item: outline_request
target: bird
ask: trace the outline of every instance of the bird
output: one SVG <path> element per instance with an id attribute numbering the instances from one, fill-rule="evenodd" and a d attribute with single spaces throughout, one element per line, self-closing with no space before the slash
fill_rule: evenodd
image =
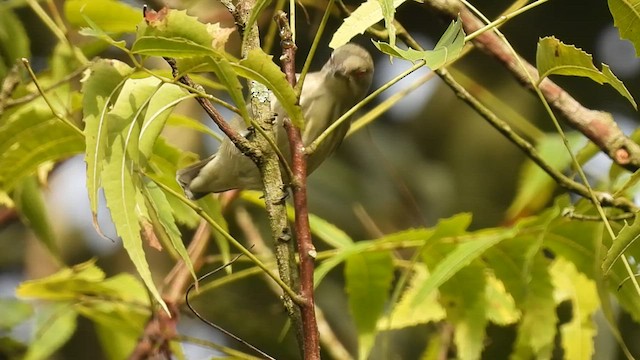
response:
<path id="1" fill-rule="evenodd" d="M 319 71 L 308 73 L 301 88 L 300 105 L 305 123 L 301 134 L 303 145 L 308 146 L 334 122 L 366 96 L 372 83 L 374 64 L 370 53 L 362 47 L 353 43 L 348 43 L 334 50 L 330 58 Z M 262 190 L 263 185 L 259 170 L 253 161 L 241 153 L 229 139 L 225 137 L 216 153 L 209 157 L 177 171 L 176 179 L 189 199 L 196 200 L 210 193 L 218 193 L 234 189 Z M 307 169 L 308 175 L 314 170 L 330 155 L 335 151 L 345 137 L 350 125 L 350 121 L 345 121 L 332 132 L 307 158 Z M 290 152 L 287 138 L 283 123 L 286 112 L 272 94 L 271 99 L 271 109 L 275 115 L 277 129 L 275 136 L 275 142 L 285 158 L 290 159 Z M 248 139 L 255 135 L 241 120 L 236 118 L 230 123 L 240 134 Z"/>

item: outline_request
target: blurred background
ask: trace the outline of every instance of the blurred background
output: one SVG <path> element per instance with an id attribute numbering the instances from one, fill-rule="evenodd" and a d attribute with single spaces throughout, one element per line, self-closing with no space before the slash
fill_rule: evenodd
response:
<path id="1" fill-rule="evenodd" d="M 354 240 L 367 239 L 413 227 L 433 226 L 438 219 L 462 212 L 473 213 L 472 229 L 497 226 L 505 222 L 505 213 L 516 192 L 523 154 L 459 100 L 436 77 L 413 92 L 382 117 L 345 140 L 336 154 L 325 162 L 309 179 L 310 211 L 349 233 Z M 501 28 L 515 49 L 531 63 L 535 63 L 536 44 L 540 37 L 553 35 L 566 44 L 572 44 L 593 55 L 597 66 L 602 62 L 607 63 L 634 96 L 640 95 L 640 64 L 630 43 L 619 39 L 605 0 L 565 0 L 546 3 L 512 20 Z M 45 198 L 66 263 L 73 264 L 95 257 L 109 275 L 134 270 L 110 224 L 108 210 L 103 206 L 99 212 L 99 223 L 110 240 L 100 237 L 93 228 L 84 181 L 85 165 L 81 157 L 74 157 L 57 166 L 49 180 Z M 194 303 L 216 308 L 207 317 L 279 359 L 294 359 L 297 353 L 291 331 L 278 341 L 278 334 L 285 331 L 286 317 L 279 300 L 259 277 L 225 286 Z M 536 138 L 538 131 L 552 131 L 552 124 L 536 97 L 521 87 L 504 68 L 476 49 L 454 64 L 455 71 L 466 75 L 470 91 L 509 122 L 521 123 L 518 128 L 528 139 Z M 0 297 L 14 296 L 15 288 L 20 281 L 50 274 L 55 268 L 46 251 L 23 224 L 15 220 L 2 222 L 0 230 Z M 600 86 L 590 80 L 574 78 L 553 78 L 586 107 L 612 112 L 622 130 L 629 133 L 637 127 L 637 114 L 628 102 L 608 86 Z M 340 271 L 334 271 L 318 290 L 318 302 L 340 339 L 350 351 L 356 352 L 355 330 L 349 317 Z M 425 49 L 432 48 L 448 25 L 420 4 L 408 1 L 398 9 L 396 17 Z M 297 65 L 301 68 L 322 16 L 326 1 L 304 0 L 297 9 Z M 17 10 L 30 35 L 34 66 L 45 69 L 55 41 L 43 24 L 26 7 Z M 214 1 L 153 1 L 150 5 L 158 10 L 162 3 L 174 8 L 184 8 L 204 22 L 220 22 L 227 27 L 233 27 L 233 21 L 224 7 Z M 429 326 L 420 326 L 410 330 L 393 333 L 390 338 L 398 359 L 416 359 L 423 350 L 425 334 L 435 330 Z M 232 234 L 243 241 L 247 233 L 237 225 L 238 216 L 248 216 L 268 244 L 268 226 L 262 209 L 239 200 L 233 203 L 227 217 Z M 102 358 L 89 322 L 81 323 L 80 331 L 63 350 L 60 359 Z M 353 40 L 364 46 L 374 55 L 376 66 L 374 86 L 379 87 L 412 65 L 408 62 L 390 59 L 378 52 L 365 35 Z M 171 142 L 205 157 L 215 151 L 216 143 L 194 132 L 171 129 L 165 134 Z M 490 331 L 491 343 L 487 344 L 485 359 L 505 359 L 514 334 L 513 329 L 493 327 Z M 328 59 L 330 52 L 327 43 L 342 21 L 334 16 L 329 22 L 312 67 L 315 71 Z M 492 20 L 511 4 L 507 1 L 483 0 L 472 3 Z M 160 281 L 172 266 L 167 256 L 148 248 L 149 260 Z M 185 315 L 180 329 L 191 336 L 211 338 L 211 329 Z M 606 178 L 610 163 L 605 156 L 597 156 L 585 167 L 593 180 Z M 428 69 L 422 69 L 386 91 L 371 107 L 428 73 Z M 611 340 L 604 339 L 598 348 L 597 359 L 612 359 Z M 196 106 L 186 105 L 178 110 L 200 118 L 207 126 L 214 126 Z M 188 359 L 209 359 L 212 352 L 190 345 Z M 637 326 L 622 316 L 622 334 L 637 335 Z M 271 11 L 266 11 L 258 21 L 263 35 L 271 25 Z M 239 37 L 234 33 L 226 49 L 238 55 Z M 24 340 L 29 337 L 28 326 L 13 335 Z M 107 51 L 102 57 L 118 57 L 119 52 Z M 279 56 L 277 39 L 270 53 Z M 359 2 L 347 1 L 349 7 L 354 8 Z M 191 230 L 185 229 L 185 240 L 190 238 Z M 540 129 L 531 129 L 522 120 Z M 220 342 L 233 343 L 221 336 Z M 128 2 L 141 7 L 142 3 Z"/>

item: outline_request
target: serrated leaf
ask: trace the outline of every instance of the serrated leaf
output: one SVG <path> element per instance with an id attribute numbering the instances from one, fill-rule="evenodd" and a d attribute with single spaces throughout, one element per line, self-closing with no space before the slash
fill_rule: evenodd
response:
<path id="1" fill-rule="evenodd" d="M 139 187 L 141 182 L 140 175 L 136 170 L 139 152 L 137 148 L 140 129 L 140 117 L 149 100 L 159 87 L 159 80 L 152 78 L 132 79 L 126 81 L 112 109 L 108 114 L 108 152 L 102 172 L 103 177 L 102 183 L 107 204 L 118 235 L 122 238 L 123 244 L 138 273 L 153 296 L 168 313 L 168 309 L 161 297 L 154 283 L 144 252 L 142 244 L 140 220 L 142 215 L 147 213 L 145 204 L 137 200 L 142 198 Z"/>
<path id="2" fill-rule="evenodd" d="M 508 210 L 506 215 L 508 219 L 516 219 L 520 217 L 525 217 L 540 210 L 550 201 L 558 184 L 543 170 L 531 160 L 526 160 L 520 171 L 517 193 Z M 538 152 L 548 165 L 557 170 L 562 171 L 571 165 L 571 157 L 567 150 L 561 137 L 557 134 L 548 134 L 538 140 L 535 146 Z M 565 134 L 572 150 L 576 151 L 585 144 L 586 138 L 578 133 Z"/>
<path id="3" fill-rule="evenodd" d="M 210 48 L 196 43 L 188 39 L 178 38 L 170 38 L 158 36 L 142 36 L 137 38 L 132 46 L 131 53 L 149 56 L 154 56 L 178 58 L 177 59 L 198 56 L 203 56 L 210 55 L 212 52 Z"/>
<path id="4" fill-rule="evenodd" d="M 149 206 L 147 206 L 154 219 L 153 224 L 159 223 L 162 227 L 169 240 L 172 247 L 180 257 L 195 280 L 197 279 L 190 257 L 186 248 L 183 243 L 181 234 L 175 222 L 171 207 L 163 191 L 153 182 L 147 182 L 145 188 L 145 193 Z"/>
<path id="5" fill-rule="evenodd" d="M 185 10 L 164 9 L 158 12 L 148 11 L 148 15 L 144 22 L 138 24 L 137 38 L 150 37 L 150 38 L 157 37 L 169 39 L 183 39 L 207 49 L 217 48 L 222 49 L 224 44 L 213 39 L 220 36 L 221 29 L 218 24 L 205 24 L 199 21 L 196 17 L 188 15 Z M 221 36 L 227 38 L 228 34 Z"/>
<path id="6" fill-rule="evenodd" d="M 394 24 L 393 24 L 395 12 L 395 9 L 393 0 L 378 0 L 383 16 L 385 23 L 385 27 L 388 31 L 389 41 L 390 46 L 394 47 L 396 40 L 396 29 Z"/>
<path id="7" fill-rule="evenodd" d="M 636 51 L 636 56 L 640 56 L 640 34 L 637 30 L 640 26 L 640 15 L 638 11 L 640 4 L 640 0 L 608 0 L 608 6 L 614 20 L 614 26 L 618 28 L 621 38 L 631 41 Z"/>
<path id="8" fill-rule="evenodd" d="M 0 189 L 9 191 L 26 176 L 33 174 L 39 165 L 48 161 L 62 159 L 80 153 L 84 150 L 84 140 L 80 134 L 58 119 L 54 118 L 48 106 L 41 100 L 35 100 L 28 105 L 24 106 L 0 120 L 4 124 L 0 128 L 0 173 Z"/>
<path id="9" fill-rule="evenodd" d="M 433 70 L 435 70 L 444 66 L 459 57 L 464 47 L 465 41 L 465 35 L 460 18 L 450 24 L 441 38 L 435 46 L 433 50 L 429 50 L 421 51 L 413 49 L 401 49 L 394 45 L 383 42 L 373 42 L 376 47 L 382 52 L 388 55 L 414 62 L 420 61 L 424 61 L 426 66 Z"/>
<path id="10" fill-rule="evenodd" d="M 358 330 L 358 359 L 367 359 L 374 342 L 375 331 L 378 318 L 383 312 L 393 277 L 393 263 L 391 255 L 387 252 L 352 254 L 346 261 L 345 271 L 346 289 L 349 299 L 349 306 Z"/>
<path id="11" fill-rule="evenodd" d="M 299 128 L 304 128 L 304 121 L 301 109 L 298 103 L 297 97 L 294 90 L 286 79 L 284 73 L 272 61 L 272 57 L 268 55 L 261 49 L 257 48 L 250 51 L 246 58 L 241 60 L 239 64 L 231 63 L 232 66 L 239 75 L 263 84 L 269 88 L 280 103 L 295 126 Z"/>
<path id="12" fill-rule="evenodd" d="M 57 304 L 52 304 L 40 307 L 36 318 L 35 333 L 26 353 L 24 360 L 34 360 L 47 359 L 57 350 L 68 341 L 75 331 L 77 323 L 77 314 L 71 303 L 59 303 Z"/>
<path id="13" fill-rule="evenodd" d="M 146 159 L 150 157 L 155 143 L 172 111 L 178 104 L 184 100 L 193 97 L 187 94 L 185 90 L 176 85 L 164 83 L 153 95 L 148 104 L 140 132 L 139 139 L 139 149 L 142 156 Z"/>
<path id="14" fill-rule="evenodd" d="M 637 111 L 637 105 L 632 96 L 621 81 L 612 73 L 608 65 L 602 63 L 602 70 L 598 70 L 593 64 L 593 59 L 591 55 L 580 49 L 572 45 L 566 45 L 554 37 L 546 37 L 539 40 L 537 48 L 536 59 L 536 64 L 539 74 L 539 83 L 546 77 L 553 75 L 557 75 L 587 77 L 599 84 L 608 84 L 611 86 L 629 101 Z"/>
<path id="15" fill-rule="evenodd" d="M 336 30 L 329 44 L 329 47 L 336 49 L 350 41 L 354 37 L 359 34 L 363 34 L 366 29 L 384 19 L 383 10 L 378 0 L 367 0 L 351 13 L 351 15 L 344 20 L 343 24 Z M 397 8 L 407 0 L 393 0 L 390 7 Z"/>
<path id="16" fill-rule="evenodd" d="M 487 281 L 485 295 L 487 306 L 486 316 L 489 321 L 500 326 L 504 326 L 514 324 L 520 319 L 521 313 L 516 307 L 514 299 L 506 290 L 504 284 L 493 275 L 486 276 Z"/>
<path id="17" fill-rule="evenodd" d="M 511 359 L 535 358 L 536 359 L 550 359 L 553 348 L 557 319 L 555 302 L 553 298 L 553 287 L 548 270 L 549 265 L 549 261 L 545 259 L 543 254 L 538 252 L 533 260 L 531 267 L 531 277 L 528 287 L 527 295 L 523 305 L 520 308 L 523 314 L 522 320 L 518 328 L 518 332 Z"/>
<path id="18" fill-rule="evenodd" d="M 443 320 L 446 316 L 445 310 L 438 301 L 437 292 L 433 292 L 416 307 L 411 306 L 419 288 L 428 278 L 428 272 L 426 266 L 418 263 L 413 266 L 413 274 L 406 289 L 403 294 L 399 302 L 395 305 L 391 314 L 384 318 L 381 318 L 377 325 L 378 330 L 387 330 L 398 329 Z"/>
<path id="19" fill-rule="evenodd" d="M 23 179 L 16 187 L 14 194 L 15 204 L 24 222 L 31 228 L 42 243 L 56 259 L 60 259 L 60 253 L 52 226 L 50 222 L 42 194 L 35 176 L 30 176 Z"/>
<path id="20" fill-rule="evenodd" d="M 102 168 L 102 163 L 105 157 L 107 130 L 106 115 L 112 102 L 116 101 L 117 95 L 126 78 L 133 73 L 133 69 L 124 63 L 116 60 L 99 60 L 90 67 L 83 80 L 82 90 L 83 94 L 83 114 L 85 125 L 84 130 L 86 145 L 85 161 L 87 165 L 87 189 L 89 197 L 91 210 L 94 217 L 94 225 L 97 211 L 98 201 L 97 193 L 100 183 Z"/>
<path id="21" fill-rule="evenodd" d="M 111 0 L 68 0 L 64 2 L 64 10 L 66 18 L 71 24 L 81 28 L 90 25 L 86 22 L 85 17 L 89 19 L 105 31 L 118 33 L 135 31 L 137 25 L 142 19 L 142 11 L 123 2 Z"/>
<path id="22" fill-rule="evenodd" d="M 517 228 L 500 229 L 481 231 L 473 234 L 469 240 L 460 244 L 452 251 L 447 254 L 433 269 L 429 278 L 422 286 L 412 305 L 417 306 L 421 302 L 428 297 L 430 293 L 446 282 L 459 271 L 481 255 L 489 248 L 507 239 L 513 238 L 518 232 Z"/>
<path id="23" fill-rule="evenodd" d="M 560 258 L 552 264 L 550 271 L 555 288 L 554 296 L 557 303 L 570 300 L 572 308 L 572 316 L 570 321 L 561 325 L 560 330 L 562 337 L 562 347 L 566 359 L 586 360 L 591 359 L 594 353 L 594 338 L 596 334 L 595 323 L 593 319 L 594 314 L 600 308 L 595 283 L 576 271 L 575 267 L 569 262 Z"/>
<path id="24" fill-rule="evenodd" d="M 626 224 L 623 228 L 617 235 L 607 253 L 602 265 L 605 276 L 610 272 L 615 262 L 622 256 L 624 256 L 625 251 L 630 247 L 640 238 L 640 214 L 637 214 L 632 224 Z"/>

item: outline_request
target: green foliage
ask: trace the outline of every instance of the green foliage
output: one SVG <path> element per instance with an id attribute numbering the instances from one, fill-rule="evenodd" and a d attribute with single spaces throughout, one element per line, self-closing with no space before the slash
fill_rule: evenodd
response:
<path id="1" fill-rule="evenodd" d="M 632 42 L 636 51 L 636 55 L 640 57 L 640 34 L 637 30 L 640 25 L 640 16 L 637 10 L 640 3 L 638 0 L 608 0 L 609 9 L 613 17 L 615 26 L 619 29 L 621 37 Z"/>
<path id="2" fill-rule="evenodd" d="M 538 82 L 551 75 L 558 75 L 587 77 L 600 84 L 609 84 L 632 104 L 637 110 L 637 105 L 632 96 L 621 81 L 613 74 L 608 65 L 602 63 L 602 71 L 598 70 L 593 64 L 593 60 L 591 55 L 573 46 L 567 45 L 552 37 L 546 37 L 539 40 L 536 56 L 536 62 L 540 77 Z"/>
<path id="3" fill-rule="evenodd" d="M 435 46 L 433 50 L 422 51 L 411 49 L 404 50 L 399 48 L 393 44 L 388 44 L 384 42 L 374 42 L 374 45 L 382 52 L 391 56 L 414 62 L 420 61 L 424 61 L 426 66 L 434 70 L 444 66 L 459 57 L 465 44 L 465 34 L 463 30 L 461 21 L 459 19 L 451 23 Z"/>
<path id="4" fill-rule="evenodd" d="M 205 24 L 185 11 L 165 10 L 147 13 L 146 20 L 140 23 L 140 11 L 118 1 L 67 0 L 64 7 L 66 19 L 73 26 L 89 26 L 79 32 L 104 46 L 113 46 L 124 54 L 128 62 L 103 58 L 92 61 L 83 76 L 80 93 L 69 81 L 55 83 L 80 66 L 79 48 L 62 43 L 55 47 L 50 70 L 37 75 L 47 90 L 40 94 L 33 84 L 19 84 L 12 99 L 34 93 L 36 97 L 0 110 L 0 203 L 13 206 L 55 257 L 61 257 L 42 199 L 39 181 L 56 162 L 83 153 L 87 167 L 87 190 L 97 230 L 98 192 L 102 189 L 117 232 L 140 278 L 125 274 L 109 277 L 91 261 L 61 270 L 47 277 L 23 282 L 17 292 L 20 297 L 37 300 L 36 304 L 0 299 L 0 308 L 7 309 L 11 316 L 0 316 L 0 329 L 9 331 L 35 313 L 34 337 L 27 350 L 26 359 L 50 358 L 75 332 L 79 315 L 90 320 L 109 360 L 128 357 L 157 303 L 169 311 L 147 259 L 149 247 L 165 251 L 195 278 L 197 273 L 185 245 L 186 235 L 202 222 L 200 214 L 205 214 L 225 231 L 229 229 L 221 202 L 210 196 L 190 204 L 175 180 L 176 170 L 195 160 L 197 155 L 179 149 L 162 136 L 167 127 L 188 128 L 215 137 L 215 132 L 192 117 L 172 113 L 177 106 L 202 96 L 219 102 L 202 87 L 189 89 L 166 70 L 146 69 L 150 57 L 174 57 L 179 72 L 227 94 L 232 104 L 224 104 L 250 125 L 252 120 L 241 79 L 260 82 L 268 87 L 297 127 L 305 127 L 297 96 L 270 55 L 257 48 L 240 60 L 224 50 L 230 31 L 217 24 Z M 558 186 L 550 177 L 530 160 L 521 169 L 519 185 L 506 217 L 510 224 L 488 228 L 471 227 L 472 215 L 465 212 L 439 221 L 435 226 L 404 229 L 362 240 L 315 214 L 310 214 L 311 230 L 319 250 L 314 277 L 316 289 L 333 270 L 345 280 L 346 303 L 358 338 L 358 359 L 367 359 L 376 348 L 386 351 L 379 341 L 392 332 L 430 324 L 423 358 L 435 358 L 440 346 L 450 346 L 444 334 L 432 334 L 431 327 L 449 326 L 457 359 L 480 359 L 488 341 L 487 328 L 491 325 L 516 329 L 510 355 L 512 359 L 549 359 L 560 349 L 567 359 L 589 359 L 595 352 L 594 337 L 599 330 L 592 316 L 599 310 L 613 323 L 611 297 L 636 321 L 640 321 L 640 295 L 624 262 L 640 258 L 640 221 L 612 222 L 610 231 L 600 222 L 577 221 L 562 214 L 595 215 L 598 210 L 585 199 L 571 204 L 568 196 L 558 196 L 550 206 Z M 405 50 L 395 45 L 395 9 L 405 1 L 370 0 L 360 5 L 334 35 L 330 45 L 337 48 L 382 19 L 389 34 L 389 42 L 373 42 L 382 53 L 437 69 L 448 66 L 461 55 L 466 40 L 460 19 L 451 23 L 432 51 Z M 539 40 L 537 58 L 540 80 L 552 75 L 579 76 L 610 85 L 636 106 L 633 96 L 605 64 L 598 70 L 589 54 L 550 37 Z M 0 12 L 0 78 L 16 58 L 29 55 L 25 29 L 12 11 Z M 573 163 L 565 144 L 574 152 L 582 142 L 583 136 L 544 135 L 535 146 L 544 161 L 555 170 L 566 171 Z M 636 27 L 637 16 L 621 17 L 620 11 L 634 7 L 634 2 L 609 2 L 618 28 Z M 225 263 L 231 258 L 228 240 L 221 232 L 211 234 Z M 631 186 L 617 187 L 627 177 L 613 170 L 606 191 L 627 193 Z M 271 1 L 259 1 L 249 15 L 249 25 L 260 21 Z M 258 192 L 242 192 L 239 198 L 247 204 L 266 205 Z M 560 325 L 557 313 L 559 303 L 570 306 L 572 318 Z M 134 33 L 130 47 L 113 33 Z M 222 281 L 240 279 L 236 272 Z M 633 40 L 634 33 L 622 32 Z"/>

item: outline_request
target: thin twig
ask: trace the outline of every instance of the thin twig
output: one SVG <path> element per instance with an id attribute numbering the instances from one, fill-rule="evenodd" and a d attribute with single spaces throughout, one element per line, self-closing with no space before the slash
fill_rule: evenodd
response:
<path id="1" fill-rule="evenodd" d="M 590 139 L 617 164 L 633 172 L 640 168 L 640 146 L 624 135 L 609 113 L 590 109 L 584 106 L 551 80 L 547 78 L 540 83 L 539 88 L 545 98 L 552 107 L 563 115 L 567 122 Z M 487 31 L 473 38 L 473 43 L 480 49 L 502 63 L 523 86 L 534 93 L 536 87 L 529 82 L 529 76 L 538 79 L 539 75 L 535 67 L 519 56 L 513 54 L 505 43 L 500 40 L 499 36 L 491 31 Z M 426 1 L 423 5 L 451 19 L 460 17 L 465 32 L 471 34 L 485 27 L 484 23 L 459 1 L 451 0 Z M 519 63 L 525 64 L 525 69 L 520 68 Z"/>
<path id="2" fill-rule="evenodd" d="M 300 129 L 296 128 L 289 119 L 285 117 L 284 124 L 288 137 L 291 150 L 293 177 L 291 183 L 295 213 L 295 231 L 300 265 L 300 294 L 304 300 L 301 309 L 304 341 L 303 346 L 304 359 L 313 360 L 320 359 L 320 351 L 318 327 L 316 322 L 313 281 L 314 265 L 316 250 L 312 242 L 309 221 L 307 198 L 307 168 L 305 151 Z M 274 18 L 279 25 L 283 54 L 281 58 L 282 67 L 288 81 L 294 89 L 296 85 L 295 64 L 295 53 L 297 48 L 293 39 L 293 35 L 288 23 L 287 16 L 284 12 L 278 11 Z"/>

